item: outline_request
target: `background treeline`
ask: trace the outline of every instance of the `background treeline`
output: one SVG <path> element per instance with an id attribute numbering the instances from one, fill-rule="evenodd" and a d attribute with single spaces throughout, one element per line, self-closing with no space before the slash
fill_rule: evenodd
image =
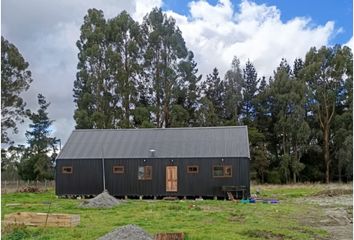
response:
<path id="1" fill-rule="evenodd" d="M 113 19 L 106 19 L 102 11 L 89 9 L 82 25 L 80 38 L 77 42 L 78 52 L 78 70 L 74 86 L 74 101 L 76 105 L 74 116 L 77 128 L 143 128 L 217 126 L 248 125 L 251 150 L 252 178 L 260 182 L 281 183 L 304 181 L 334 181 L 341 180 L 350 181 L 352 177 L 352 104 L 353 64 L 351 48 L 336 45 L 332 47 L 310 48 L 304 59 L 296 59 L 293 64 L 282 59 L 271 77 L 259 76 L 255 67 L 250 60 L 242 64 L 235 55 L 225 76 L 221 76 L 216 67 L 204 78 L 199 74 L 193 53 L 187 48 L 181 33 L 173 18 L 168 17 L 159 9 L 154 9 L 146 16 L 141 24 L 133 20 L 125 10 Z"/>

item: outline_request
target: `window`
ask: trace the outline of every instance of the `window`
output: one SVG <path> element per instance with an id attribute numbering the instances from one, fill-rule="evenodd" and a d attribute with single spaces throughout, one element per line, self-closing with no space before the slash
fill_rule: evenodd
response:
<path id="1" fill-rule="evenodd" d="M 232 177 L 232 166 L 213 166 L 213 177 Z"/>
<path id="2" fill-rule="evenodd" d="M 187 166 L 187 173 L 192 173 L 193 174 L 194 173 L 195 174 L 199 172 L 199 166 L 195 165 L 190 165 L 192 166 Z"/>
<path id="3" fill-rule="evenodd" d="M 139 166 L 138 169 L 138 179 L 141 180 L 151 180 L 152 178 L 152 166 Z"/>
<path id="4" fill-rule="evenodd" d="M 113 167 L 113 173 L 118 174 L 123 174 L 124 172 L 124 166 L 116 165 L 114 166 Z"/>
<path id="5" fill-rule="evenodd" d="M 65 174 L 72 174 L 73 172 L 73 170 L 72 166 L 63 166 L 62 169 L 62 173 Z"/>

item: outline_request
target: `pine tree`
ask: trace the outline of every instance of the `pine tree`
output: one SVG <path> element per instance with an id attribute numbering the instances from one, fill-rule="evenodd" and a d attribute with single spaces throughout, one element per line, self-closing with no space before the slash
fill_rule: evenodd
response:
<path id="1" fill-rule="evenodd" d="M 300 159 L 305 150 L 310 130 L 305 118 L 305 113 L 304 109 L 305 101 L 305 84 L 299 79 L 293 76 L 290 67 L 284 58 L 274 75 L 274 81 L 270 86 L 270 92 L 274 99 L 274 113 L 276 121 L 274 126 L 274 130 L 280 144 L 279 145 L 278 152 L 280 156 L 280 168 L 284 176 L 286 183 L 290 178 L 290 174 L 292 173 L 294 182 L 297 182 L 297 177 L 304 166 L 300 161 Z"/>
<path id="2" fill-rule="evenodd" d="M 54 175 L 54 170 L 53 166 L 56 155 L 57 145 L 58 141 L 55 137 L 51 137 L 51 131 L 53 120 L 49 120 L 47 109 L 51 103 L 47 103 L 43 95 L 39 94 L 38 97 L 39 110 L 35 113 L 27 112 L 29 118 L 32 122 L 29 126 L 31 130 L 26 132 L 27 142 L 29 147 L 25 149 L 25 152 L 21 160 L 19 167 L 19 174 L 23 180 L 34 180 L 53 179 Z"/>
<path id="3" fill-rule="evenodd" d="M 256 113 L 255 108 L 255 100 L 254 100 L 257 93 L 257 86 L 260 80 L 258 79 L 257 78 L 257 73 L 255 68 L 253 64 L 248 60 L 244 69 L 243 70 L 243 77 L 244 81 L 243 92 L 243 99 L 241 113 L 242 117 L 242 121 L 244 125 L 252 125 L 255 118 Z"/>
<path id="4" fill-rule="evenodd" d="M 225 90 L 224 82 L 220 80 L 218 68 L 214 68 L 212 73 L 208 75 L 207 75 L 206 79 L 207 80 L 202 83 L 201 88 L 201 93 L 205 98 L 209 100 L 209 101 L 204 100 L 205 104 L 206 102 L 208 106 L 208 108 L 213 109 L 213 113 L 212 115 L 216 114 L 216 118 L 214 122 L 214 116 L 209 119 L 213 119 L 213 124 L 219 125 L 223 125 L 224 119 L 224 114 L 225 110 L 224 106 Z M 211 123 L 205 123 L 208 125 Z"/>
<path id="5" fill-rule="evenodd" d="M 8 130 L 12 129 L 13 134 L 18 132 L 17 125 L 18 122 L 22 123 L 25 116 L 26 118 L 25 109 L 26 104 L 20 95 L 22 93 L 28 90 L 32 81 L 31 73 L 28 69 L 29 64 L 25 60 L 17 48 L 3 37 L 1 37 L 1 142 L 4 144 L 12 144 L 12 142 L 8 135 Z"/>

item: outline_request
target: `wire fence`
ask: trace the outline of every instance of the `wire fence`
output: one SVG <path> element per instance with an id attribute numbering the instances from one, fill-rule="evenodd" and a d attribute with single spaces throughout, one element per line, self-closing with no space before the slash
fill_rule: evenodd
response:
<path id="1" fill-rule="evenodd" d="M 1 182 L 1 192 L 2 194 L 11 193 L 22 192 L 39 191 L 46 191 L 55 187 L 55 182 L 54 180 L 34 181 L 27 181 L 17 180 L 13 181 L 3 180 Z"/>

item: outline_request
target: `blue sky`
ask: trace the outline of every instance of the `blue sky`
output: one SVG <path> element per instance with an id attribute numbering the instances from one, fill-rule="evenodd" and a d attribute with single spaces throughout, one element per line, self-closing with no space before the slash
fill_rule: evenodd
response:
<path id="1" fill-rule="evenodd" d="M 314 26 L 317 25 L 323 25 L 329 21 L 334 21 L 336 30 L 343 29 L 340 31 L 330 39 L 330 44 L 343 44 L 349 41 L 353 34 L 353 0 L 252 0 L 258 4 L 265 4 L 269 6 L 274 5 L 281 11 L 281 21 L 287 21 L 295 17 L 310 17 Z M 191 0 L 163 0 L 163 10 L 172 10 L 180 14 L 188 15 L 188 4 Z M 231 0 L 236 10 L 240 2 L 239 0 Z M 213 5 L 217 4 L 218 0 L 208 0 L 208 2 Z"/>

